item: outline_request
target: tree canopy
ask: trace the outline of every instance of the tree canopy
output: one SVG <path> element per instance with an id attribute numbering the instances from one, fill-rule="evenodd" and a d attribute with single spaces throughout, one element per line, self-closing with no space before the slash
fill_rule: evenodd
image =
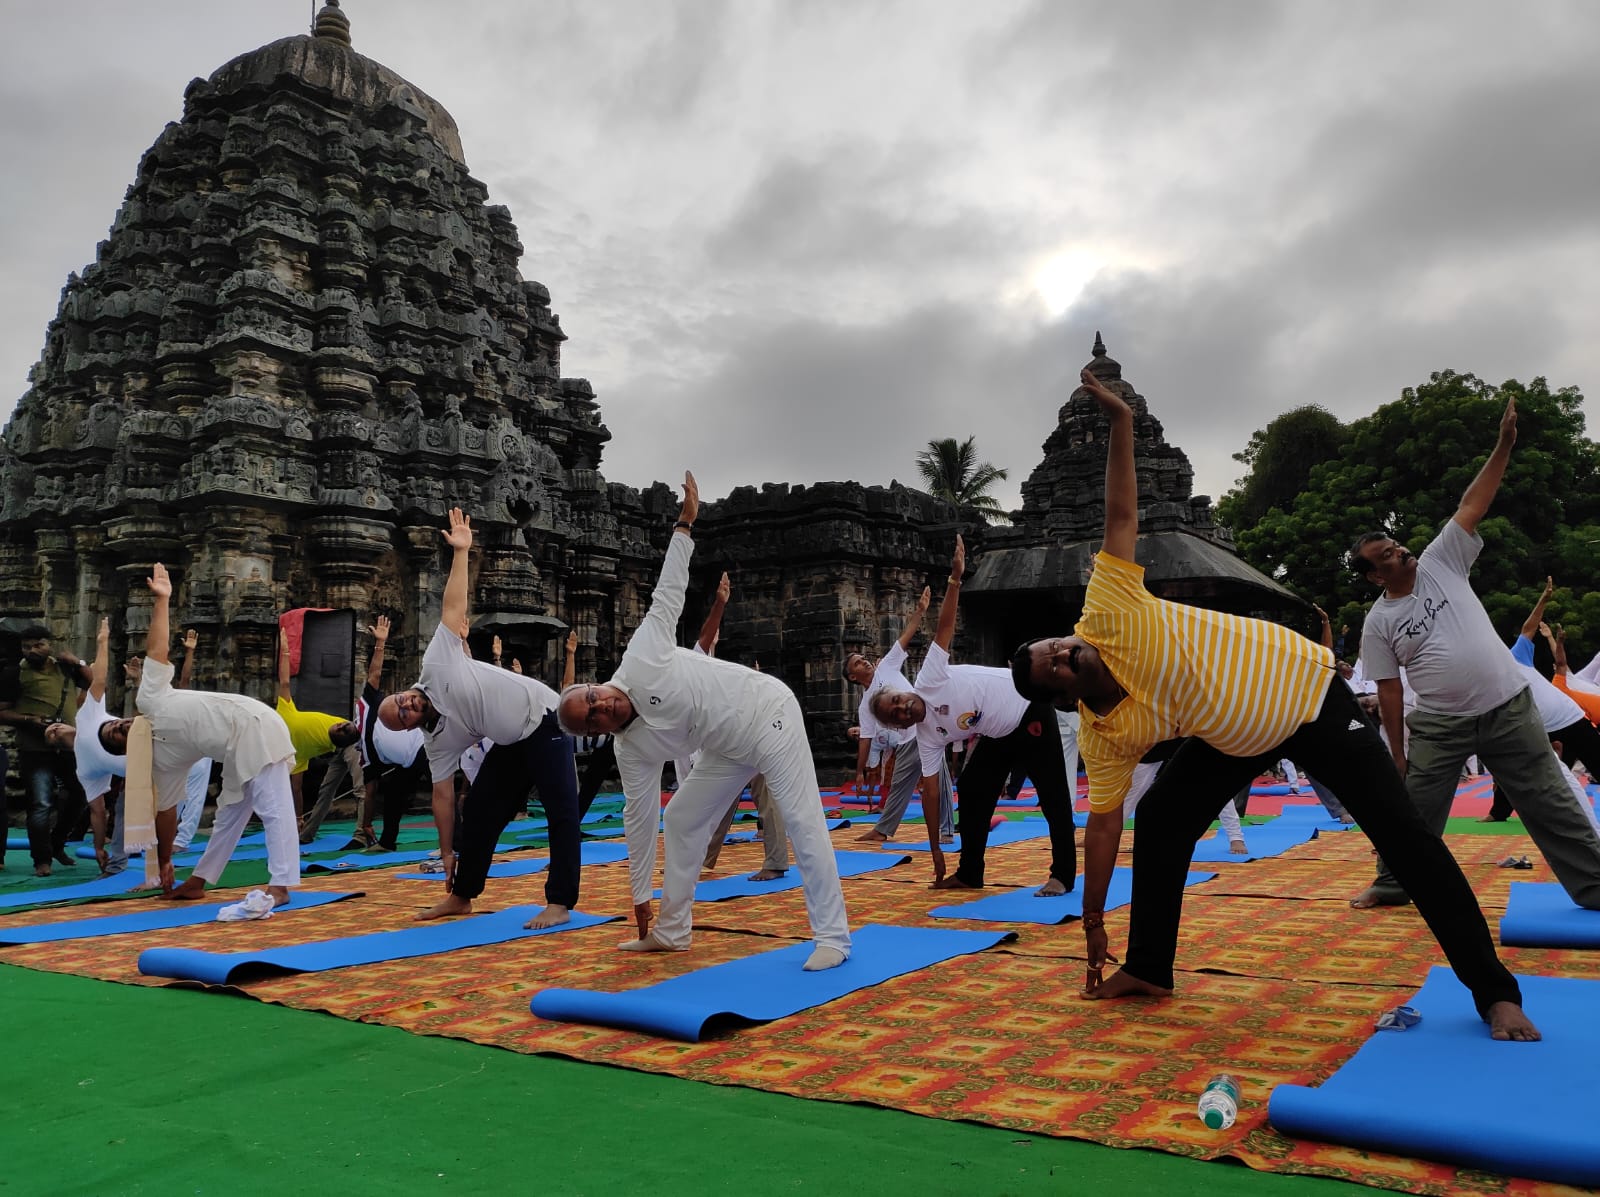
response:
<path id="1" fill-rule="evenodd" d="M 1004 516 L 1004 511 L 991 493 L 994 484 L 1007 478 L 1009 471 L 979 460 L 974 436 L 958 443 L 954 438 L 930 440 L 925 448 L 916 455 L 916 465 L 929 493 L 959 505 L 973 507 L 989 517 Z"/>
<path id="2" fill-rule="evenodd" d="M 1314 404 L 1293 409 L 1275 418 L 1265 429 L 1255 432 L 1246 448 L 1232 457 L 1251 469 L 1235 488 L 1222 496 L 1217 505 L 1218 518 L 1233 527 L 1250 527 L 1274 507 L 1289 508 L 1303 488 L 1313 467 L 1339 457 L 1350 432 L 1332 413 Z"/>
<path id="3" fill-rule="evenodd" d="M 1492 450 L 1505 400 L 1514 394 L 1518 404 L 1518 436 L 1500 492 L 1478 530 L 1486 544 L 1473 573 L 1474 584 L 1498 630 L 1514 636 L 1550 574 L 1558 586 L 1547 615 L 1566 626 L 1574 668 L 1600 647 L 1600 530 L 1600 447 L 1585 437 L 1581 394 L 1573 386 L 1551 391 L 1544 378 L 1492 386 L 1470 374 L 1443 371 L 1345 428 L 1340 449 L 1308 467 L 1296 487 L 1283 463 L 1304 462 L 1326 425 L 1297 408 L 1256 434 L 1240 456 L 1253 470 L 1229 496 L 1228 515 L 1242 558 L 1328 610 L 1336 625 L 1352 626 L 1346 655 L 1354 655 L 1361 620 L 1378 591 L 1348 568 L 1348 550 L 1358 534 L 1381 529 L 1419 554 L 1455 511 L 1462 493 Z M 1251 520 L 1252 504 L 1271 503 Z"/>

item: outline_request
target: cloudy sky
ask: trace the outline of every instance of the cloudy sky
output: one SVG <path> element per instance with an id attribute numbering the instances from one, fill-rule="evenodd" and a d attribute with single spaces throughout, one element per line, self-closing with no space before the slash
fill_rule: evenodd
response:
<path id="1" fill-rule="evenodd" d="M 609 478 L 641 485 L 692 466 L 710 497 L 746 482 L 915 479 L 914 454 L 929 438 L 976 434 L 983 456 L 1012 471 L 1001 501 L 1013 505 L 1098 330 L 1196 469 L 1196 491 L 1220 495 L 1239 473 L 1229 456 L 1278 412 L 1311 401 L 1352 418 L 1442 368 L 1580 386 L 1600 413 L 1600 5 L 1576 0 L 1521 4 L 1360 2 L 888 0 L 478 0 L 347 0 L 355 48 L 407 77 L 454 113 L 471 169 L 512 212 L 526 248 L 522 274 L 548 285 L 568 336 L 563 372 L 591 379 L 614 437 L 602 467 Z M 7 36 L 0 48 L 0 414 L 21 396 L 66 275 L 92 259 L 144 149 L 180 111 L 183 86 L 240 53 L 308 27 L 311 0 L 89 0 L 53 5 L 3 0 Z"/>

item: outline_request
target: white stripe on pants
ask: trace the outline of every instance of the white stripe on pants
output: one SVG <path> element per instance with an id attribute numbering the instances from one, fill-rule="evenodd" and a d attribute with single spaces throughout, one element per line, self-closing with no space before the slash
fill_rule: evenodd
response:
<path id="1" fill-rule="evenodd" d="M 773 798 L 782 815 L 802 882 L 806 908 L 815 943 L 850 953 L 848 921 L 833 848 L 828 835 L 813 762 L 798 701 L 789 695 L 762 714 L 745 716 L 763 721 L 754 761 L 735 761 L 710 750 L 701 753 L 688 777 L 668 803 L 664 817 L 664 856 L 662 897 L 654 935 L 670 948 L 687 947 L 691 939 L 693 897 L 708 839 L 753 772 L 764 773 Z"/>
<path id="2" fill-rule="evenodd" d="M 242 787 L 242 800 L 218 808 L 206 849 L 192 873 L 209 883 L 216 883 L 234 850 L 252 813 L 260 817 L 265 833 L 269 871 L 269 884 L 273 886 L 297 886 L 300 882 L 300 864 L 297 820 L 294 813 L 288 761 L 270 764 Z"/>

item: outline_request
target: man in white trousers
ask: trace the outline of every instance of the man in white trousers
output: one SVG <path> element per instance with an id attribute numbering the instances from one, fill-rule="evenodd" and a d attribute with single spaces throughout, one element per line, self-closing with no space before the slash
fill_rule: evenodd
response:
<path id="1" fill-rule="evenodd" d="M 677 627 L 685 601 L 699 495 L 692 474 L 685 474 L 683 503 L 649 610 L 630 642 L 610 683 L 570 686 L 560 695 L 561 726 L 571 735 L 614 732 L 618 766 L 626 799 L 624 814 L 638 939 L 620 945 L 627 951 L 684 951 L 690 947 L 694 891 L 709 835 L 753 774 L 763 773 L 784 819 L 802 879 L 805 904 L 815 943 L 804 969 L 813 972 L 843 964 L 851 951 L 848 922 L 833 849 L 829 839 L 802 712 L 792 692 L 773 676 L 678 647 Z M 684 757 L 696 749 L 700 756 L 665 811 L 665 860 L 659 921 L 652 927 L 652 895 L 661 774 L 666 760 Z"/>
<path id="2" fill-rule="evenodd" d="M 268 890 L 276 906 L 289 902 L 289 888 L 300 883 L 299 843 L 289 778 L 294 749 L 282 719 L 263 703 L 243 695 L 175 689 L 169 654 L 169 604 L 173 586 L 164 565 L 156 563 L 147 582 L 154 597 L 138 699 L 141 715 L 149 721 L 152 746 L 150 782 L 155 789 L 157 852 L 164 898 L 191 901 L 203 896 L 206 884 L 217 882 L 252 813 L 261 819 L 265 832 L 269 872 Z M 197 761 L 207 757 L 223 761 L 222 785 L 211 835 L 200 861 L 184 884 L 175 887 L 172 854 L 188 774 Z M 98 739 L 109 752 L 125 755 L 134 720 L 109 721 L 99 729 Z M 127 778 L 129 791 L 143 779 Z"/>

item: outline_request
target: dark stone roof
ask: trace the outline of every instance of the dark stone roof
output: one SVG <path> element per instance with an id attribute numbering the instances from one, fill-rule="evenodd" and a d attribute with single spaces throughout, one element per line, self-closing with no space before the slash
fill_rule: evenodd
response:
<path id="1" fill-rule="evenodd" d="M 1304 606 L 1303 600 L 1213 541 L 1185 531 L 1146 534 L 1137 541 L 1136 561 L 1146 569 L 1146 582 L 1152 591 L 1166 598 L 1211 597 L 1231 596 L 1261 607 Z M 1099 539 L 993 548 L 983 554 L 964 589 L 967 594 L 1018 594 L 1030 591 L 1048 591 L 1064 597 L 1085 591 Z"/>

